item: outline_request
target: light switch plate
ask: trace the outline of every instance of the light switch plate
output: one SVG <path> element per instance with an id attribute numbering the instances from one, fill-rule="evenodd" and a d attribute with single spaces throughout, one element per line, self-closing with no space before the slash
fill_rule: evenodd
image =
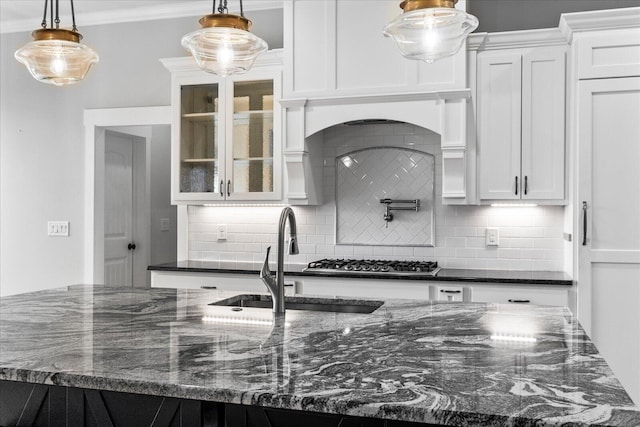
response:
<path id="1" fill-rule="evenodd" d="M 490 227 L 486 228 L 486 232 L 485 236 L 486 242 L 486 246 L 499 246 L 499 228 Z"/>
<path id="2" fill-rule="evenodd" d="M 160 221 L 160 231 L 165 232 L 165 231 L 169 231 L 170 226 L 170 222 L 169 218 L 161 218 Z"/>
<path id="3" fill-rule="evenodd" d="M 47 228 L 48 236 L 67 237 L 69 236 L 69 221 L 48 221 Z"/>

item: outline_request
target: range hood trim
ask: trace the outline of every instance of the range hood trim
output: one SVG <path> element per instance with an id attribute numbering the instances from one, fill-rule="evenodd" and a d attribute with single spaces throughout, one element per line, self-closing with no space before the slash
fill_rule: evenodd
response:
<path id="1" fill-rule="evenodd" d="M 322 200 L 321 178 L 317 174 L 322 168 L 322 155 L 312 154 L 322 145 L 315 140 L 322 139 L 322 130 L 353 120 L 386 119 L 408 123 L 422 127 L 440 135 L 443 154 L 442 198 L 444 202 L 455 204 L 468 203 L 471 195 L 467 193 L 468 166 L 472 159 L 468 159 L 470 152 L 467 146 L 467 117 L 471 115 L 471 89 L 461 89 L 415 93 L 400 93 L 373 95 L 283 99 L 279 102 L 285 108 L 284 157 L 289 187 L 285 194 L 290 204 L 320 204 Z"/>

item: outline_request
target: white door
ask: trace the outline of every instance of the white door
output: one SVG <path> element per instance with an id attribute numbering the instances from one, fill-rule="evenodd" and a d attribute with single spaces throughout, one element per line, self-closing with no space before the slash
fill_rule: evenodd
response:
<path id="1" fill-rule="evenodd" d="M 580 213 L 578 239 L 579 262 L 578 279 L 578 315 L 580 322 L 636 404 L 640 405 L 640 77 L 580 81 L 578 89 L 578 209 Z"/>
<path id="2" fill-rule="evenodd" d="M 107 131 L 105 137 L 105 222 L 104 226 L 105 258 L 105 285 L 132 286 L 133 275 L 133 140 L 130 136 Z"/>

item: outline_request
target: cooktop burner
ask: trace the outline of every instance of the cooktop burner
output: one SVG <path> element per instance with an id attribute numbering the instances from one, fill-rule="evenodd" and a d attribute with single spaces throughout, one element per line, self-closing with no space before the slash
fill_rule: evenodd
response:
<path id="1" fill-rule="evenodd" d="M 311 262 L 303 271 L 309 271 L 339 274 L 337 273 L 370 274 L 401 275 L 410 275 L 427 274 L 435 276 L 440 269 L 435 261 L 402 261 L 380 260 L 359 260 L 337 259 L 325 259 Z"/>

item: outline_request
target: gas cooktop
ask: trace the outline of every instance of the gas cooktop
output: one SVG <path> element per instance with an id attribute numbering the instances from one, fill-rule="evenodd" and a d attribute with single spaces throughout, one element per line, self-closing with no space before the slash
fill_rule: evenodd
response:
<path id="1" fill-rule="evenodd" d="M 436 262 L 432 261 L 402 261 L 380 260 L 359 260 L 337 259 L 325 259 L 311 262 L 303 271 L 308 272 L 315 272 L 331 274 L 351 274 L 394 275 L 427 275 L 436 276 L 440 268 Z"/>

